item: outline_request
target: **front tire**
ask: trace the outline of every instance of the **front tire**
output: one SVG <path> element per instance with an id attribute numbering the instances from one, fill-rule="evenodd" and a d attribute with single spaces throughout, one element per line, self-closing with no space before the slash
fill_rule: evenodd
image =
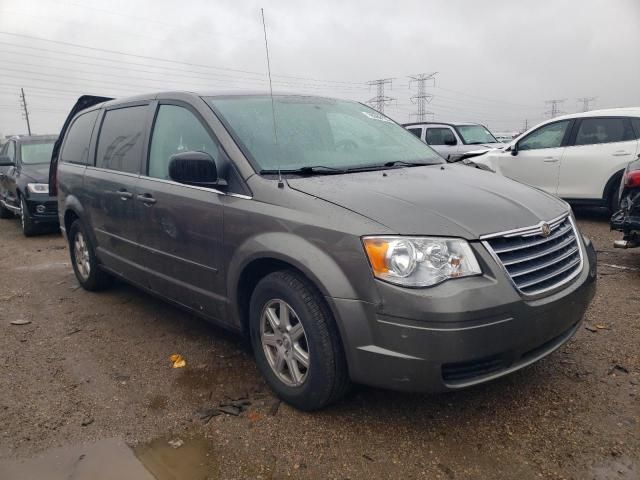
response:
<path id="1" fill-rule="evenodd" d="M 38 231 L 37 225 L 33 221 L 29 212 L 25 198 L 21 196 L 20 199 L 20 207 L 21 205 L 20 214 L 20 218 L 22 230 L 24 235 L 28 237 L 35 235 Z"/>
<path id="2" fill-rule="evenodd" d="M 79 283 L 85 290 L 92 291 L 97 291 L 105 288 L 111 283 L 111 277 L 107 273 L 100 269 L 98 261 L 95 253 L 95 249 L 84 225 L 78 218 L 73 223 L 69 231 L 69 247 L 72 265 L 74 272 Z"/>
<path id="3" fill-rule="evenodd" d="M 250 336 L 258 368 L 275 393 L 286 402 L 299 409 L 309 411 L 321 408 L 340 399 L 347 391 L 350 383 L 343 349 L 334 320 L 320 293 L 309 281 L 294 271 L 285 270 L 269 274 L 258 283 L 252 295 L 250 305 Z"/>

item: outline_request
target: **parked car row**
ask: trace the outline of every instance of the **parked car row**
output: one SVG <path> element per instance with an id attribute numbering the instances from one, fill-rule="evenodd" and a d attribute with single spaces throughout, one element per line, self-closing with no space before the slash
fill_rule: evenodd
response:
<path id="1" fill-rule="evenodd" d="M 0 218 L 9 219 L 19 216 L 23 232 L 27 237 L 39 232 L 44 226 L 54 226 L 58 225 L 57 204 L 57 199 L 49 195 L 48 175 L 53 147 L 57 136 L 50 135 L 34 136 L 18 136 L 10 138 L 0 150 Z"/>
<path id="2" fill-rule="evenodd" d="M 460 124 L 435 124 L 430 122 L 423 124 L 405 124 L 406 128 L 431 146 L 448 161 L 462 161 L 468 165 L 500 174 L 523 183 L 543 190 L 564 199 L 574 205 L 584 205 L 606 207 L 612 215 L 611 224 L 612 229 L 622 231 L 624 235 L 623 239 L 614 243 L 617 248 L 637 247 L 640 243 L 640 225 L 638 192 L 640 188 L 640 108 L 615 108 L 560 116 L 539 124 L 505 145 L 485 145 L 483 149 L 458 148 L 461 139 Z M 470 145 L 468 141 L 462 140 L 463 145 Z"/>

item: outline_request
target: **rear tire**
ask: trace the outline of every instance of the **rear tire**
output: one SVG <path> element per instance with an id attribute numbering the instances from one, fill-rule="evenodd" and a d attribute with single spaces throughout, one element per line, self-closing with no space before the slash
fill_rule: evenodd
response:
<path id="1" fill-rule="evenodd" d="M 345 395 L 350 385 L 344 352 L 334 320 L 322 296 L 312 284 L 300 274 L 288 269 L 269 274 L 257 284 L 250 301 L 250 337 L 257 365 L 269 385 L 282 400 L 301 410 L 309 411 L 319 409 L 338 400 Z"/>
<path id="2" fill-rule="evenodd" d="M 105 288 L 110 285 L 112 278 L 109 274 L 100 269 L 98 261 L 95 253 L 95 249 L 84 225 L 79 219 L 76 219 L 71 226 L 69 233 L 69 247 L 72 265 L 74 272 L 79 283 L 85 290 L 92 291 L 97 291 Z"/>

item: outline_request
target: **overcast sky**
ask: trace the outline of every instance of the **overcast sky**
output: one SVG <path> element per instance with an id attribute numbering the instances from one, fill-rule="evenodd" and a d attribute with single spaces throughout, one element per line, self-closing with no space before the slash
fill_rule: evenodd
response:
<path id="1" fill-rule="evenodd" d="M 27 131 L 19 106 L 19 87 L 24 86 L 34 133 L 57 133 L 77 95 L 89 93 L 121 97 L 139 93 L 175 89 L 197 90 L 266 89 L 266 65 L 260 8 L 265 7 L 275 90 L 318 94 L 367 101 L 377 93 L 366 82 L 381 78 L 394 78 L 385 95 L 394 98 L 384 111 L 398 121 L 408 121 L 417 108 L 409 98 L 416 93 L 415 82 L 410 89 L 408 75 L 437 72 L 435 86 L 427 89 L 434 96 L 428 108 L 437 120 L 470 120 L 484 123 L 495 131 L 517 131 L 527 119 L 530 126 L 544 119 L 548 99 L 567 99 L 559 108 L 569 113 L 583 108 L 578 97 L 597 97 L 590 107 L 640 106 L 640 0 L 509 1 L 505 0 L 461 1 L 404 1 L 286 0 L 265 2 L 229 0 L 110 0 L 0 0 L 0 134 L 23 133 Z"/>

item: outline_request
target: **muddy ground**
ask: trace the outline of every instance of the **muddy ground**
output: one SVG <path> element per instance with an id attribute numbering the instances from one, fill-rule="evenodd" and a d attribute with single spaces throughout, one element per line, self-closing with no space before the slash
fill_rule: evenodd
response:
<path id="1" fill-rule="evenodd" d="M 63 239 L 55 233 L 27 239 L 22 236 L 17 221 L 0 220 L 0 463 L 38 456 L 50 448 L 121 437 L 158 478 L 337 478 L 521 479 L 546 478 L 597 479 L 640 479 L 640 250 L 614 251 L 606 215 L 595 212 L 578 212 L 580 228 L 595 241 L 600 256 L 597 295 L 577 336 L 552 356 L 527 369 L 490 384 L 457 393 L 435 396 L 401 394 L 363 387 L 339 404 L 317 413 L 302 413 L 277 402 L 261 379 L 245 344 L 239 339 L 122 283 L 103 293 L 89 293 L 76 286 Z M 238 416 L 223 414 L 209 418 L 206 409 L 244 397 L 251 404 Z M 176 352 L 186 357 L 187 368 L 172 369 L 168 357 Z M 179 439 L 185 443 L 174 450 L 166 442 Z M 18 319 L 30 321 L 26 326 L 9 324 Z"/>

